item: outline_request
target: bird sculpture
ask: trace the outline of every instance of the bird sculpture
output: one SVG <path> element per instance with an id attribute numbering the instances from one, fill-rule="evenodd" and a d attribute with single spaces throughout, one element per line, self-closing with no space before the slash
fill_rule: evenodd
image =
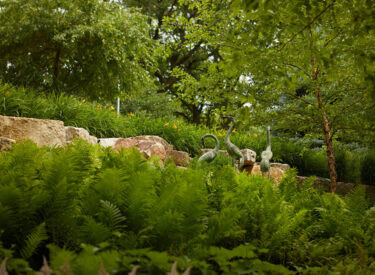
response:
<path id="1" fill-rule="evenodd" d="M 236 161 L 239 160 L 238 170 L 239 168 L 240 172 L 244 165 L 244 157 L 242 153 L 239 148 L 230 141 L 229 137 L 234 128 L 235 124 L 234 118 L 231 116 L 223 116 L 223 118 L 227 118 L 231 120 L 232 122 L 231 126 L 230 126 L 226 135 L 224 139 L 224 143 L 226 147 L 228 153 L 232 159 L 232 166 L 235 167 L 236 165 Z"/>
<path id="2" fill-rule="evenodd" d="M 264 173 L 268 172 L 268 177 L 270 180 L 270 159 L 272 158 L 273 154 L 271 150 L 270 131 L 270 126 L 267 126 L 267 145 L 266 150 L 261 153 L 261 160 L 260 167 L 262 174 L 263 177 Z"/>
<path id="3" fill-rule="evenodd" d="M 198 162 L 200 162 L 204 161 L 209 162 L 213 161 L 216 157 L 219 150 L 220 145 L 219 141 L 216 136 L 215 136 L 211 134 L 207 134 L 203 136 L 202 135 L 201 140 L 203 145 L 205 148 L 205 143 L 204 141 L 206 137 L 210 137 L 214 139 L 216 143 L 215 148 L 212 150 L 208 152 L 207 152 L 201 156 L 198 160 Z"/>

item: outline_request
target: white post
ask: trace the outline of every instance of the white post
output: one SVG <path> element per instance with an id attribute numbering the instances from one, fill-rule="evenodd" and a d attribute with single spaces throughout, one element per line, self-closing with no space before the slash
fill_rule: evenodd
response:
<path id="1" fill-rule="evenodd" d="M 120 114 L 120 97 L 117 97 L 117 116 L 121 115 Z"/>

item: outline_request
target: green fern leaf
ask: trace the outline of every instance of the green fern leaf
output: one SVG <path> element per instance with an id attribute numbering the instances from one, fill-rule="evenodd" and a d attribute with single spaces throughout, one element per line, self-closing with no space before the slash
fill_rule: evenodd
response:
<path id="1" fill-rule="evenodd" d="M 45 227 L 45 223 L 42 223 L 33 229 L 31 233 L 28 234 L 26 239 L 25 244 L 21 250 L 21 256 L 26 259 L 32 256 L 43 241 L 48 239 L 47 233 Z"/>
<path id="2" fill-rule="evenodd" d="M 113 231 L 119 230 L 123 228 L 124 226 L 123 224 L 126 219 L 121 213 L 121 212 L 117 206 L 108 201 L 102 200 L 100 200 L 101 205 L 102 207 L 102 211 L 99 215 L 99 217 L 104 224 L 106 225 Z"/>
<path id="3" fill-rule="evenodd" d="M 93 218 L 88 216 L 84 225 L 80 227 L 80 232 L 81 242 L 90 244 L 94 245 L 98 245 L 98 244 L 103 242 L 110 238 L 111 234 L 110 230 L 103 224 L 99 222 L 96 222 Z"/>

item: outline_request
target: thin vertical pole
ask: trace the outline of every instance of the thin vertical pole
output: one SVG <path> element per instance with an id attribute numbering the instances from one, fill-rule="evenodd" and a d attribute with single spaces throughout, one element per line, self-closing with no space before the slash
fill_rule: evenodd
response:
<path id="1" fill-rule="evenodd" d="M 120 114 L 120 97 L 117 97 L 117 116 L 121 115 Z"/>

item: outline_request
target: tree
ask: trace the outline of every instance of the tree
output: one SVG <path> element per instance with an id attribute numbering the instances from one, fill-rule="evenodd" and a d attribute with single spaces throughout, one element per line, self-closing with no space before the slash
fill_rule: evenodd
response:
<path id="1" fill-rule="evenodd" d="M 238 96 L 244 90 L 239 80 L 242 72 L 231 69 L 220 54 L 220 45 L 210 42 L 210 33 L 216 28 L 222 28 L 228 31 L 234 26 L 228 25 L 229 4 L 222 1 L 212 1 L 208 7 L 202 8 L 198 5 L 189 5 L 194 2 L 173 0 L 161 1 L 140 1 L 124 0 L 123 3 L 127 6 L 141 8 L 142 12 L 150 17 L 151 37 L 160 42 L 161 46 L 159 53 L 159 66 L 155 74 L 160 84 L 158 93 L 166 93 L 181 104 L 183 111 L 175 112 L 190 122 L 198 124 L 203 123 L 204 117 L 207 125 L 211 124 L 215 113 L 238 108 L 241 103 Z"/>
<path id="2" fill-rule="evenodd" d="M 257 24 L 261 25 L 265 20 L 269 20 L 268 13 L 273 13 L 277 15 L 269 24 L 272 30 L 269 34 L 261 55 L 262 60 L 257 59 L 262 67 L 256 66 L 257 71 L 251 70 L 255 82 L 261 83 L 267 80 L 267 85 L 262 88 L 258 86 L 254 97 L 259 99 L 259 90 L 270 102 L 263 107 L 273 108 L 268 114 L 277 113 L 278 127 L 292 129 L 314 135 L 319 128 L 324 139 L 331 183 L 331 191 L 335 193 L 337 177 L 333 142 L 334 136 L 347 134 L 347 130 L 352 130 L 364 133 L 371 134 L 375 128 L 373 123 L 366 121 L 365 117 L 370 113 L 374 113 L 374 104 L 369 101 L 370 90 L 366 83 L 365 75 L 362 67 L 356 65 L 356 55 L 352 52 L 363 47 L 374 49 L 370 42 L 373 36 L 368 36 L 363 33 L 355 34 L 356 30 L 355 18 L 351 12 L 351 4 L 332 1 L 318 2 L 313 1 L 303 2 L 290 1 L 281 3 L 275 1 L 268 7 L 264 13 L 258 12 L 259 20 Z M 286 96 L 288 100 L 280 101 L 280 96 Z M 261 27 L 255 27 L 261 31 Z"/>
<path id="3" fill-rule="evenodd" d="M 152 51 L 155 44 L 149 37 L 149 28 L 147 22 L 147 18 L 135 10 L 127 9 L 116 3 L 109 3 L 98 0 L 61 0 L 57 1 L 47 0 L 30 1 L 24 0 L 17 1 L 3 0 L 0 4 L 0 77 L 1 81 L 15 84 L 55 90 L 95 98 L 110 99 L 124 91 L 143 91 L 153 86 L 153 78 L 149 71 L 153 69 L 154 61 Z"/>
<path id="4" fill-rule="evenodd" d="M 337 178 L 333 142 L 335 137 L 343 138 L 354 132 L 363 133 L 370 141 L 374 134 L 375 126 L 371 117 L 374 113 L 374 102 L 369 99 L 374 90 L 374 62 L 375 50 L 373 45 L 374 33 L 367 30 L 375 25 L 370 19 L 375 4 L 367 1 L 359 1 L 355 4 L 349 1 L 256 1 L 240 0 L 231 2 L 231 10 L 227 22 L 241 18 L 240 22 L 230 33 L 217 29 L 211 33 L 210 42 L 220 44 L 221 56 L 244 74 L 250 93 L 246 100 L 251 103 L 251 107 L 245 107 L 244 112 L 247 117 L 252 117 L 254 123 L 273 123 L 276 129 L 291 131 L 295 134 L 314 135 L 318 133 L 324 138 L 331 182 L 331 192 L 335 191 Z M 211 0 L 189 1 L 194 8 L 198 5 L 203 9 L 210 8 Z M 362 23 L 357 23 L 362 15 L 364 17 Z M 204 26 L 209 26 L 211 22 L 206 22 Z M 202 29 L 203 34 L 209 29 Z"/>

